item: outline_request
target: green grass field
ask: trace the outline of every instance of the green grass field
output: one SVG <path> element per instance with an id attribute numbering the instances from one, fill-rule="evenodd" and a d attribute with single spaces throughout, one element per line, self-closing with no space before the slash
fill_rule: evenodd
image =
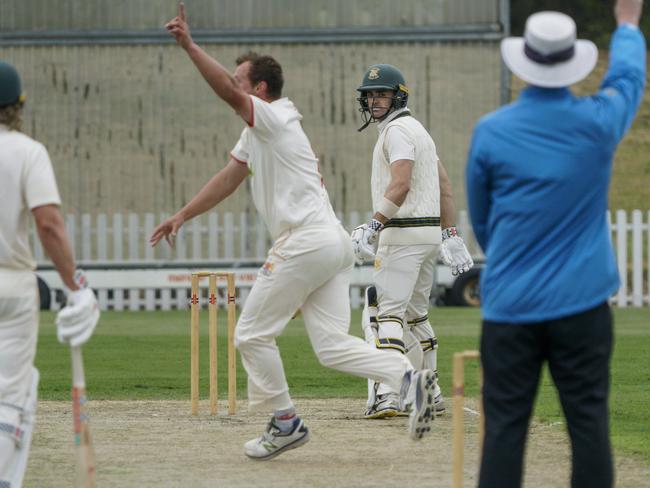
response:
<path id="1" fill-rule="evenodd" d="M 189 312 L 104 312 L 94 338 L 84 347 L 89 397 L 93 399 L 187 399 L 189 407 Z M 635 456 L 650 464 L 650 326 L 650 309 L 616 309 L 616 340 L 612 368 L 611 421 L 613 443 L 618 453 Z M 339 373 L 319 365 L 312 351 L 301 319 L 296 319 L 289 324 L 279 343 L 293 397 L 366 397 L 366 380 Z M 439 367 L 443 392 L 449 392 L 451 380 L 451 358 L 454 351 L 478 348 L 480 315 L 478 309 L 438 308 L 430 312 L 439 341 Z M 69 352 L 56 341 L 53 312 L 44 312 L 41 316 L 41 326 L 36 364 L 41 372 L 40 398 L 44 400 L 68 400 L 70 388 Z M 549 378 L 546 374 L 538 396 L 535 414 L 542 422 L 562 422 L 561 410 Z M 202 318 L 202 398 L 207 398 L 208 389 L 207 370 L 207 313 Z M 222 322 L 220 333 L 220 399 L 226 396 L 225 328 Z M 476 396 L 478 372 L 476 364 L 470 361 L 467 365 L 467 396 Z M 239 363 L 238 370 L 238 390 L 240 399 L 245 397 L 245 375 Z M 354 311 L 352 333 L 361 335 L 359 324 L 360 312 Z"/>

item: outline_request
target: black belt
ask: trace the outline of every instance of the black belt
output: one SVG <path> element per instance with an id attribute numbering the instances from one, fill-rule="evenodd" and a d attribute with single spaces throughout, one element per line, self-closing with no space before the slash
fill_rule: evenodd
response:
<path id="1" fill-rule="evenodd" d="M 393 227 L 414 227 L 437 226 L 441 226 L 440 217 L 415 217 L 413 218 L 394 218 L 389 220 L 384 226 L 384 228 Z"/>

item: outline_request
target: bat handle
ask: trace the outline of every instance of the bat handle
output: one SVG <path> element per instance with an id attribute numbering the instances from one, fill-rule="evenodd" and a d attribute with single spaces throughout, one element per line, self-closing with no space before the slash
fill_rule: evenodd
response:
<path id="1" fill-rule="evenodd" d="M 85 388 L 85 378 L 83 364 L 83 358 L 81 349 L 80 345 L 76 347 L 71 347 L 72 372 L 73 376 L 73 386 L 80 388 Z"/>

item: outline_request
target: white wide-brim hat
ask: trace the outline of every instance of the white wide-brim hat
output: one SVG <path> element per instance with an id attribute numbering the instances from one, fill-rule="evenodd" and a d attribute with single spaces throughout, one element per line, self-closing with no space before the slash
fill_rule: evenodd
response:
<path id="1" fill-rule="evenodd" d="M 582 80 L 592 71 L 598 61 L 598 49 L 592 41 L 576 39 L 576 25 L 572 18 L 562 13 L 547 11 L 534 14 L 527 19 L 524 37 L 509 37 L 501 41 L 501 52 L 505 63 L 514 74 L 529 84 L 540 87 L 553 88 L 565 87 Z"/>

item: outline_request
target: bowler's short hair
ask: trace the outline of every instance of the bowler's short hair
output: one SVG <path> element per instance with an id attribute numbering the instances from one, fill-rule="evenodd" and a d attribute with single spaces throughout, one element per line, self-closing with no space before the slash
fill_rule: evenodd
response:
<path id="1" fill-rule="evenodd" d="M 268 91 L 268 95 L 273 98 L 281 98 L 284 81 L 281 65 L 270 55 L 261 55 L 253 51 L 249 51 L 235 59 L 237 66 L 249 61 L 251 65 L 249 75 L 250 82 L 254 85 L 262 81 L 267 82 Z"/>

